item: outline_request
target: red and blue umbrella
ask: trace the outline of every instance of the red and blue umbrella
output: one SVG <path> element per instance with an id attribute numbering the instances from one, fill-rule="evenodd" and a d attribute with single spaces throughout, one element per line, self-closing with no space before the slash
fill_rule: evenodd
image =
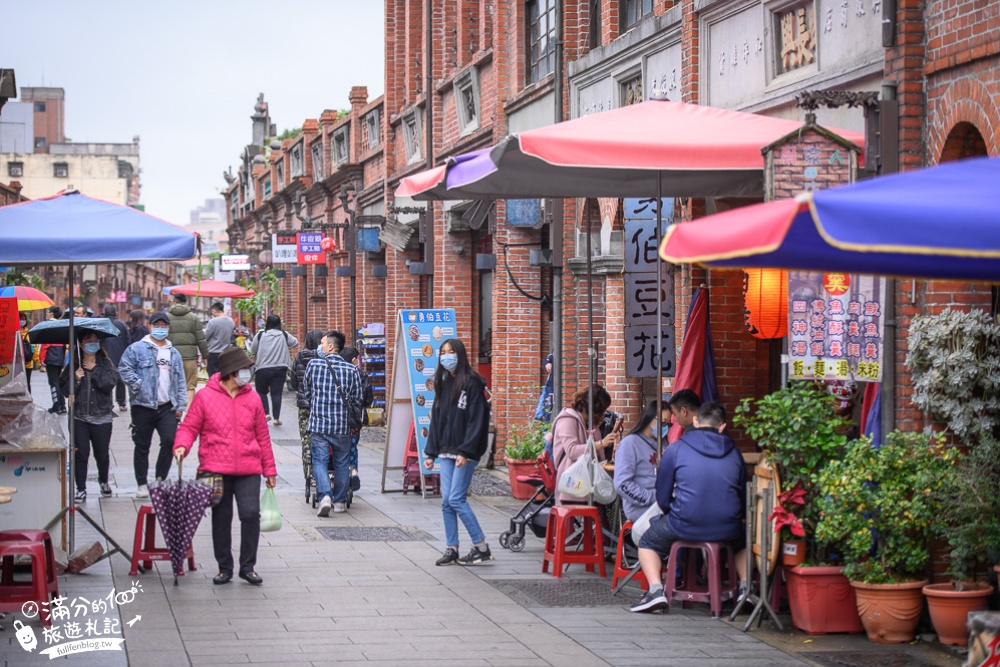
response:
<path id="1" fill-rule="evenodd" d="M 43 292 L 33 287 L 22 285 L 3 287 L 0 291 L 0 298 L 5 298 L 10 297 L 17 298 L 18 302 L 17 309 L 22 312 L 44 309 L 54 305 L 51 299 Z"/>
<path id="2" fill-rule="evenodd" d="M 395 196 L 426 200 L 520 198 L 626 197 L 684 196 L 762 196 L 764 160 L 760 149 L 803 127 L 802 122 L 680 102 L 651 100 L 511 135 L 496 146 L 452 158 L 446 164 L 402 179 Z M 833 129 L 838 135 L 862 147 L 862 133 Z"/>
<path id="3" fill-rule="evenodd" d="M 670 227 L 662 242 L 660 256 L 668 262 L 701 264 L 713 267 L 764 267 L 797 270 L 850 272 L 894 276 L 1000 282 L 1000 158 L 976 158 L 803 194 L 797 197 L 737 209 Z"/>

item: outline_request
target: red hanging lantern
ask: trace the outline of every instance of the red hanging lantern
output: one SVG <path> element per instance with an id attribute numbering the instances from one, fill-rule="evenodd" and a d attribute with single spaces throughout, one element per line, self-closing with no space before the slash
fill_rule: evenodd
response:
<path id="1" fill-rule="evenodd" d="M 782 338 L 787 334 L 788 284 L 787 272 L 775 269 L 748 268 L 744 270 L 744 316 L 746 329 L 753 337 L 761 339 L 771 339 Z"/>
<path id="2" fill-rule="evenodd" d="M 321 241 L 320 246 L 323 251 L 327 253 L 331 253 L 337 250 L 337 246 L 336 241 L 331 237 L 324 237 Z"/>

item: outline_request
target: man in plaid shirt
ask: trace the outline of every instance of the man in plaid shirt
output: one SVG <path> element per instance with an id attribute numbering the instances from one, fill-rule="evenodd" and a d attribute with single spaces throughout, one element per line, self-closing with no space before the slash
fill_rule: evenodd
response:
<path id="1" fill-rule="evenodd" d="M 345 394 L 361 405 L 362 395 L 362 381 L 357 367 L 338 356 L 346 341 L 344 333 L 329 330 L 322 339 L 318 351 L 319 357 L 308 362 L 302 382 L 305 396 L 310 404 L 309 430 L 313 473 L 320 502 L 317 515 L 324 518 L 332 512 L 337 513 L 346 512 L 346 502 L 349 485 L 349 458 L 351 443 Z M 328 472 L 332 449 L 334 480 L 332 498 Z"/>

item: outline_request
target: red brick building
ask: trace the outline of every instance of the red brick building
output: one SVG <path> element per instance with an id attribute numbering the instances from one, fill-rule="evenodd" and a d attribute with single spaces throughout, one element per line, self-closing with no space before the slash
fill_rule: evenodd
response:
<path id="1" fill-rule="evenodd" d="M 282 278 L 285 320 L 302 330 L 333 325 L 348 332 L 351 304 L 345 201 L 363 226 L 378 227 L 379 249 L 356 255 L 357 326 L 384 321 L 391 343 L 397 310 L 412 307 L 454 307 L 460 334 L 492 386 L 494 420 L 501 444 L 509 427 L 530 418 L 544 374 L 541 363 L 550 350 L 553 281 L 560 280 L 563 296 L 563 396 L 586 384 L 588 373 L 588 318 L 594 318 L 597 379 L 611 390 L 615 409 L 631 416 L 658 391 L 655 380 L 625 377 L 622 201 L 616 200 L 516 203 L 437 202 L 431 205 L 392 198 L 400 179 L 460 154 L 495 144 L 508 134 L 662 95 L 670 99 L 803 120 L 793 101 L 803 91 L 841 90 L 879 93 L 883 144 L 868 146 L 870 173 L 914 168 L 961 156 L 998 153 L 1000 24 L 996 5 L 899 2 L 892 17 L 889 3 L 865 0 L 844 7 L 819 0 L 770 4 L 649 0 L 562 0 L 561 38 L 556 39 L 556 0 L 385 0 L 385 97 L 369 103 L 364 88 L 353 88 L 347 113 L 324 112 L 318 121 L 304 121 L 300 134 L 277 145 L 264 145 L 270 123 L 265 102 L 257 105 L 262 131 L 227 193 L 231 222 L 249 250 L 264 248 L 264 234 L 320 225 L 338 241 L 326 275 L 299 275 Z M 692 291 L 703 284 L 709 287 L 719 390 L 727 406 L 774 389 L 780 381 L 780 341 L 760 341 L 745 333 L 741 274 L 679 267 L 674 275 L 676 336 L 679 343 Z M 996 309 L 996 290 L 989 285 L 895 280 L 894 372 L 885 377 L 894 398 L 893 424 L 909 429 L 921 425 L 921 416 L 908 404 L 909 378 L 904 363 L 908 318 L 952 304 Z M 678 221 L 748 204 L 751 200 L 675 200 L 673 214 Z M 867 119 L 860 107 L 818 110 L 819 125 L 864 131 Z M 562 241 L 562 265 L 532 266 L 531 250 L 550 250 Z M 591 236 L 593 275 L 589 282 L 585 271 L 587 234 Z M 551 238 L 551 219 L 563 215 L 563 238 Z M 565 63 L 557 83 L 557 40 Z M 895 30 L 883 33 L 883 20 Z"/>

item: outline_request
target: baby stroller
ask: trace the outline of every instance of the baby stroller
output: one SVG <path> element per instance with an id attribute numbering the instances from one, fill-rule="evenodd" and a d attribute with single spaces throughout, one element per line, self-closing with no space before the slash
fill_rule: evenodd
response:
<path id="1" fill-rule="evenodd" d="M 309 475 L 305 487 L 305 501 L 310 503 L 313 509 L 317 509 L 319 501 L 314 474 L 311 464 L 309 467 Z M 334 482 L 334 473 L 332 453 L 332 446 L 328 463 L 327 473 L 329 477 L 331 490 L 333 488 Z M 347 508 L 350 508 L 353 500 L 353 490 L 349 484 L 347 496 L 345 503 Z"/>
<path id="2" fill-rule="evenodd" d="M 549 453 L 545 451 L 538 459 L 536 465 L 538 473 L 534 475 L 518 476 L 517 481 L 528 484 L 536 488 L 536 492 L 510 520 L 510 529 L 499 536 L 499 546 L 518 553 L 525 547 L 525 528 L 529 527 L 535 537 L 545 538 L 549 509 L 554 503 L 555 497 L 556 475 Z"/>

